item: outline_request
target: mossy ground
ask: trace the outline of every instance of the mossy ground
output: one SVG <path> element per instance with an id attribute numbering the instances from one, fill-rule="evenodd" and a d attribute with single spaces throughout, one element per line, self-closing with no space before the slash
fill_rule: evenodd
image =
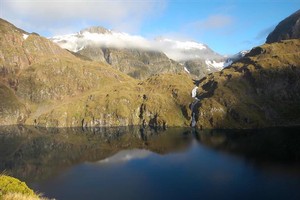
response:
<path id="1" fill-rule="evenodd" d="M 38 195 L 35 194 L 34 191 L 29 188 L 28 187 L 25 183 L 15 178 L 5 175 L 0 175 L 0 199 L 5 199 L 3 200 L 10 199 L 19 199 L 17 198 L 26 199 L 38 199 Z"/>

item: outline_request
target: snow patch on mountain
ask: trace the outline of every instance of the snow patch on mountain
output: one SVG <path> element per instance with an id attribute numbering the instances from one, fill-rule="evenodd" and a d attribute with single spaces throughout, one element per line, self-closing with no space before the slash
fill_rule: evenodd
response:
<path id="1" fill-rule="evenodd" d="M 248 53 L 249 53 L 249 50 L 245 50 L 238 52 L 238 53 L 231 56 L 227 58 L 225 62 L 224 63 L 223 69 L 224 68 L 230 66 L 232 63 L 242 58 Z"/>
<path id="2" fill-rule="evenodd" d="M 28 34 L 23 34 L 23 39 L 25 40 L 30 36 Z"/>
<path id="3" fill-rule="evenodd" d="M 205 60 L 206 65 L 211 68 L 214 68 L 218 70 L 222 70 L 224 67 L 224 62 L 217 62 L 213 60 Z"/>

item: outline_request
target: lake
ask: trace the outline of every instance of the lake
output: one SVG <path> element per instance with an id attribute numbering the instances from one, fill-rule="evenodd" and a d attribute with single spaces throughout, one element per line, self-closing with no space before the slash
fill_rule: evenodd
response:
<path id="1" fill-rule="evenodd" d="M 172 199 L 176 200 L 197 199 L 295 199 L 300 200 L 300 128 L 274 128 L 258 130 L 197 130 L 189 128 L 170 128 L 163 130 L 135 127 L 105 128 L 86 129 L 76 128 L 63 129 L 55 128 L 39 128 L 28 126 L 2 126 L 0 130 L 0 171 L 3 171 L 24 181 L 32 188 L 50 198 L 55 198 L 60 200 L 95 199 L 112 200 L 116 199 L 147 200 Z"/>

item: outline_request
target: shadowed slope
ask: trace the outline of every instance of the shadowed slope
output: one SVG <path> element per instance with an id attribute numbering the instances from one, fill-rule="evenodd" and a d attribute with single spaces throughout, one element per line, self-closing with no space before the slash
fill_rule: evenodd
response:
<path id="1" fill-rule="evenodd" d="M 273 31 L 273 32 L 270 33 L 267 38 L 266 43 L 269 43 L 278 42 L 282 40 L 295 39 L 300 38 L 300 10 L 299 10 L 294 13 L 279 23 Z"/>
<path id="2" fill-rule="evenodd" d="M 288 40 L 279 43 L 267 44 L 254 48 L 242 59 L 218 73 L 215 73 L 201 80 L 199 84 L 198 97 L 200 100 L 197 111 L 198 117 L 198 126 L 204 128 L 254 128 L 267 126 L 284 125 L 294 125 L 300 123 L 300 78 L 300 40 Z"/>

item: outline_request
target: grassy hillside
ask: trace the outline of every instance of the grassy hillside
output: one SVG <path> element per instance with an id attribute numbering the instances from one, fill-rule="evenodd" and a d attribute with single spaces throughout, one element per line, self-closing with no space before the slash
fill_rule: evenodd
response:
<path id="1" fill-rule="evenodd" d="M 193 100 L 190 93 L 194 86 L 191 76 L 186 73 L 170 74 L 164 72 L 157 75 L 153 75 L 143 81 L 135 79 L 119 71 L 106 63 L 93 61 L 85 58 L 80 58 L 61 48 L 47 39 L 34 34 L 30 34 L 13 26 L 4 20 L 0 20 L 1 27 L 0 44 L 0 94 L 2 98 L 0 105 L 0 125 L 17 124 L 22 124 L 52 127 L 76 127 L 146 125 L 155 127 L 178 126 L 190 126 L 191 114 L 189 106 Z M 260 46 L 253 49 L 244 57 L 220 72 L 213 73 L 198 81 L 199 88 L 197 96 L 200 100 L 194 109 L 198 128 L 254 128 L 279 125 L 296 125 L 300 123 L 300 39 L 294 39 Z M 114 51 L 115 56 L 121 56 L 123 61 L 119 63 L 121 67 L 126 67 L 127 57 Z M 150 60 L 149 54 L 133 53 Z M 155 53 L 150 55 L 155 57 Z"/>
<path id="2" fill-rule="evenodd" d="M 291 125 L 295 125 L 300 123 L 300 53 L 300 39 L 288 40 L 279 43 L 267 44 L 254 48 L 242 59 L 218 73 L 215 73 L 199 81 L 198 98 L 201 100 L 197 107 L 197 123 L 198 127 L 207 128 L 253 128 L 269 126 Z"/>
<path id="3" fill-rule="evenodd" d="M 166 74 L 152 77 L 142 82 L 136 80 L 105 63 L 81 59 L 67 51 L 62 49 L 47 39 L 34 34 L 30 34 L 17 28 L 8 22 L 1 20 L 0 50 L 0 93 L 4 99 L 0 104 L 0 124 L 4 125 L 13 124 L 26 124 L 44 126 L 57 126 L 61 127 L 78 126 L 124 126 L 129 125 L 174 126 L 187 126 L 189 118 L 187 113 L 190 94 L 193 84 L 191 78 L 184 74 Z M 148 54 L 142 55 L 147 59 Z M 125 67 L 124 63 L 119 64 Z"/>
<path id="4" fill-rule="evenodd" d="M 164 126 L 189 126 L 189 104 L 192 100 L 190 96 L 190 89 L 194 86 L 188 75 L 182 74 L 175 75 L 169 74 L 164 75 L 154 76 L 140 83 L 130 82 L 126 82 L 119 84 L 111 85 L 107 85 L 92 92 L 90 92 L 60 104 L 47 112 L 42 114 L 34 119 L 29 117 L 27 124 L 35 124 L 45 126 L 57 126 L 61 127 L 78 126 L 116 126 L 139 125 Z"/>
<path id="5" fill-rule="evenodd" d="M 26 108 L 24 104 L 18 100 L 18 99 L 15 95 L 13 90 L 9 88 L 5 85 L 0 82 L 0 95 L 1 99 L 0 104 L 0 124 L 3 125 L 8 125 L 12 123 L 24 123 L 29 114 L 29 112 Z"/>

